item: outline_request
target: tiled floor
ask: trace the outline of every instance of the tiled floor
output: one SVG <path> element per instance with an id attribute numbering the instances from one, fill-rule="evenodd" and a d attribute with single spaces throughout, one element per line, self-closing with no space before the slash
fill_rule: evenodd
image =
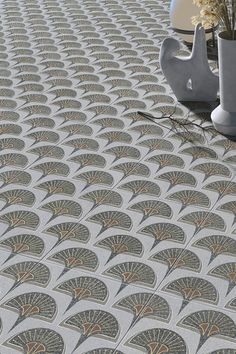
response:
<path id="1" fill-rule="evenodd" d="M 0 165 L 0 231 L 0 316 L 1 320 L 0 353 L 55 354 L 134 354 L 138 353 L 159 354 L 231 354 L 236 353 L 236 186 L 235 178 L 236 144 L 212 130 L 206 132 L 192 125 L 186 130 L 166 118 L 156 123 L 141 117 L 136 111 L 144 111 L 153 115 L 193 121 L 210 127 L 211 104 L 190 103 L 190 108 L 177 103 L 160 70 L 158 56 L 162 39 L 173 34 L 169 28 L 168 12 L 169 0 L 3 0 L 0 4 L 1 23 L 0 28 Z M 187 50 L 183 47 L 179 54 L 184 55 Z"/>

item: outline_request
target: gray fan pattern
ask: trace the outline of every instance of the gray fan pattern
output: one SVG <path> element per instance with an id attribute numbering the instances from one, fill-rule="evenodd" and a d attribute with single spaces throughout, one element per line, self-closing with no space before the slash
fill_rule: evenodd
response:
<path id="1" fill-rule="evenodd" d="M 236 322 L 236 183 L 235 179 L 236 143 L 220 135 L 210 126 L 211 105 L 207 103 L 190 102 L 188 107 L 177 102 L 160 69 L 159 56 L 162 40 L 168 36 L 178 38 L 169 25 L 169 0 L 0 0 L 0 288 L 0 345 L 2 354 L 29 353 L 74 354 L 135 354 L 142 353 L 197 354 L 235 354 Z M 181 123 L 187 119 L 211 127 L 206 134 L 191 124 L 184 130 L 169 117 Z M 163 119 L 150 121 L 137 112 L 143 111 Z M 182 43 L 178 56 L 186 56 L 190 52 Z M 212 68 L 217 71 L 216 63 L 211 62 Z"/>

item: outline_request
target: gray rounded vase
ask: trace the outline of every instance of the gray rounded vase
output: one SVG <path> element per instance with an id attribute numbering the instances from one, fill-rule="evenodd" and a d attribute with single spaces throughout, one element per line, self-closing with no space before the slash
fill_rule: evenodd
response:
<path id="1" fill-rule="evenodd" d="M 223 134 L 232 136 L 236 136 L 236 40 L 231 40 L 227 32 L 223 32 L 218 35 L 219 64 L 220 92 L 220 105 L 212 112 L 211 116 L 212 122 L 216 130 Z M 236 37 L 236 30 L 235 32 L 235 39 Z"/>
<path id="2" fill-rule="evenodd" d="M 191 44 L 193 42 L 195 27 L 192 23 L 192 17 L 200 15 L 200 8 L 194 4 L 192 0 L 171 0 L 170 11 L 170 16 L 171 26 L 174 31 L 187 43 Z M 205 31 L 206 35 L 206 39 L 209 40 L 212 36 L 212 29 Z"/>

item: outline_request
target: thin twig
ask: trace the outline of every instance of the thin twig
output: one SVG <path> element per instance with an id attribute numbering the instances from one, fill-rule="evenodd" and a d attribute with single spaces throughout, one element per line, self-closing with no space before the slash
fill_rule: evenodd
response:
<path id="1" fill-rule="evenodd" d="M 201 129 L 207 131 L 205 130 L 212 129 L 212 127 L 211 126 L 207 127 L 204 127 L 196 123 L 190 122 L 181 122 L 175 119 L 170 116 L 166 116 L 158 117 L 153 116 L 144 112 L 142 112 L 138 111 L 137 113 L 142 116 L 152 121 L 153 122 L 155 120 L 160 120 L 165 118 L 169 118 L 170 120 L 174 122 L 174 124 L 177 123 L 179 125 L 184 127 L 185 128 L 190 125 L 195 126 Z"/>

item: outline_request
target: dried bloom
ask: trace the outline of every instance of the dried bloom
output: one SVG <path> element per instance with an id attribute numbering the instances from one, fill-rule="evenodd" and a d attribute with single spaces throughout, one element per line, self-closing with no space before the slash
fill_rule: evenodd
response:
<path id="1" fill-rule="evenodd" d="M 235 28 L 236 8 L 236 0 L 193 0 L 193 3 L 200 8 L 200 15 L 192 17 L 192 21 L 194 25 L 201 23 L 204 28 L 211 28 L 219 24 L 229 33 L 231 39 L 234 39 Z"/>

